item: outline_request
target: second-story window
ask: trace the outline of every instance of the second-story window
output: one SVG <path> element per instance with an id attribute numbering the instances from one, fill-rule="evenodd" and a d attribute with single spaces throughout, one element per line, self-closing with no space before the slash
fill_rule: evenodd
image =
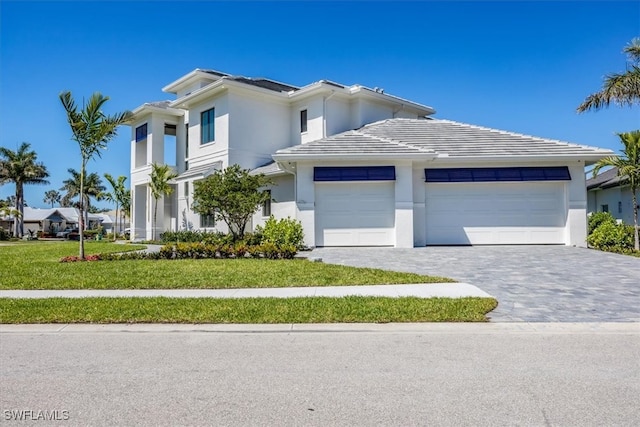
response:
<path id="1" fill-rule="evenodd" d="M 146 139 L 148 131 L 147 130 L 147 123 L 144 124 L 136 128 L 136 142 L 139 142 Z"/>
<path id="2" fill-rule="evenodd" d="M 213 107 L 212 109 L 205 111 L 201 113 L 201 145 L 215 140 L 215 110 Z"/>
<path id="3" fill-rule="evenodd" d="M 307 124 L 308 120 L 307 119 L 307 111 L 306 109 L 300 111 L 300 132 L 303 133 L 307 132 L 308 127 Z"/>

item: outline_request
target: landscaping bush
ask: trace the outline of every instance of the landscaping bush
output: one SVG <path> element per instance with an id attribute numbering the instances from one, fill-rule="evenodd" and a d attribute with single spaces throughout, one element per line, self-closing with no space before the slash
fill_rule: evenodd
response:
<path id="1" fill-rule="evenodd" d="M 616 252 L 627 252 L 633 250 L 634 240 L 633 226 L 621 224 L 617 224 L 615 220 L 611 221 L 605 219 L 599 225 L 587 238 L 588 245 L 600 250 Z"/>
<path id="2" fill-rule="evenodd" d="M 304 234 L 301 222 L 295 219 L 289 218 L 277 220 L 272 214 L 265 223 L 264 227 L 257 226 L 256 229 L 262 236 L 262 244 L 270 243 L 278 247 L 282 247 L 286 245 L 291 245 L 299 249 L 303 247 Z"/>
<path id="3" fill-rule="evenodd" d="M 591 235 L 601 224 L 605 223 L 609 223 L 616 224 L 616 220 L 611 213 L 607 212 L 596 212 L 589 215 L 588 220 L 588 235 Z"/>
<path id="4" fill-rule="evenodd" d="M 5 241 L 10 239 L 11 237 L 11 236 L 7 231 L 2 228 L 0 228 L 0 241 Z"/>

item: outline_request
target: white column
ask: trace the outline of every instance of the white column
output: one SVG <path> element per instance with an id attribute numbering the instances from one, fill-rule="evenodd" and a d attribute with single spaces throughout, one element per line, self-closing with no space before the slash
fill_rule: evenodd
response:
<path id="1" fill-rule="evenodd" d="M 583 247 L 587 247 L 586 239 L 587 237 L 587 196 L 584 169 L 584 163 L 580 162 L 574 165 L 570 165 L 569 168 L 571 179 L 567 184 L 567 206 L 568 210 L 566 227 L 565 244 L 573 246 Z"/>
<path id="2" fill-rule="evenodd" d="M 396 163 L 395 170 L 396 170 L 395 193 L 395 220 L 396 240 L 395 247 L 404 248 L 412 248 L 414 245 L 414 221 L 413 198 L 413 179 L 412 164 L 410 160 L 406 162 Z"/>
<path id="3" fill-rule="evenodd" d="M 304 241 L 305 245 L 312 247 L 316 245 L 315 230 L 315 188 L 313 178 L 313 168 L 311 165 L 298 163 L 296 173 L 296 217 L 302 224 L 304 231 Z"/>

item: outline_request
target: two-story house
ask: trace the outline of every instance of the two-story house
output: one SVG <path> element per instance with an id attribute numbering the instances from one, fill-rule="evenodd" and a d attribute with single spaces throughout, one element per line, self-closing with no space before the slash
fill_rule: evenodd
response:
<path id="1" fill-rule="evenodd" d="M 150 238 L 153 231 L 153 209 L 155 201 L 147 190 L 152 162 L 174 164 L 177 174 L 174 193 L 158 204 L 158 232 L 188 228 L 224 231 L 224 225 L 190 211 L 194 182 L 232 164 L 270 176 L 276 184 L 271 189 L 272 201 L 254 215 L 252 228 L 270 216 L 296 218 L 302 221 L 308 246 L 386 246 L 407 247 L 429 244 L 545 244 L 586 245 L 586 199 L 584 166 L 612 153 L 607 150 L 432 118 L 434 108 L 387 94 L 383 89 L 344 85 L 324 80 L 298 87 L 263 78 L 239 77 L 215 71 L 197 69 L 163 88 L 165 92 L 175 95 L 175 100 L 144 104 L 133 111 L 131 153 L 132 210 L 132 239 Z"/>

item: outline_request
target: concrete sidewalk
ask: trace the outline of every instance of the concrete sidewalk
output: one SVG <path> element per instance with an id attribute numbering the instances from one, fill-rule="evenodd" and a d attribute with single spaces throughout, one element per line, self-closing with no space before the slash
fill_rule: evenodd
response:
<path id="1" fill-rule="evenodd" d="M 132 289 L 110 290 L 0 290 L 0 298 L 53 298 L 57 297 L 72 298 L 101 297 L 160 297 L 183 298 L 259 298 L 266 297 L 277 298 L 300 297 L 335 297 L 358 296 L 403 297 L 417 297 L 422 298 L 443 297 L 448 298 L 481 297 L 491 298 L 491 295 L 472 285 L 464 283 L 441 283 L 439 284 L 414 284 L 312 287 L 260 288 L 226 289 Z"/>

